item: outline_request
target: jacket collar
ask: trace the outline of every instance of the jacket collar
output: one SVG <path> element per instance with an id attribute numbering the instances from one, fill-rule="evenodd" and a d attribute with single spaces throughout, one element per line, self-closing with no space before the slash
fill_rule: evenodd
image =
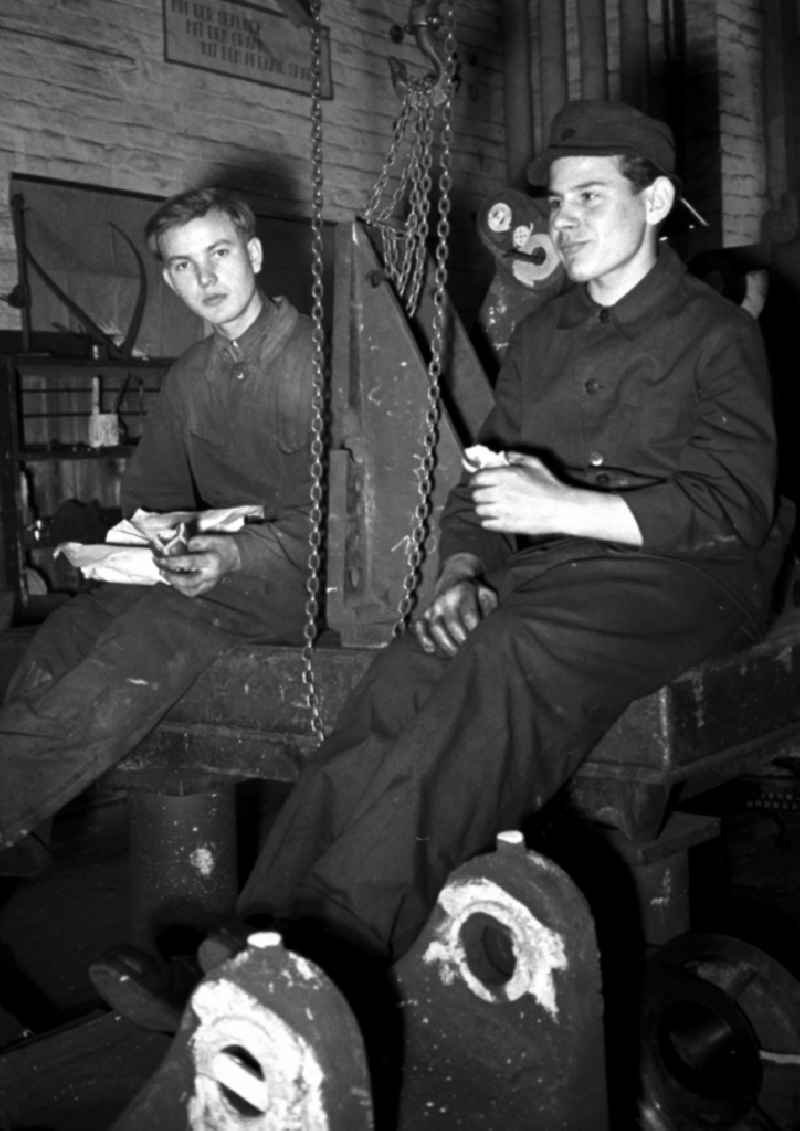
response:
<path id="1" fill-rule="evenodd" d="M 639 283 L 616 303 L 609 307 L 602 307 L 591 299 L 585 286 L 574 286 L 563 298 L 557 323 L 558 329 L 572 329 L 598 316 L 601 310 L 608 311 L 608 324 L 613 326 L 632 339 L 648 327 L 655 312 L 662 313 L 678 298 L 679 285 L 686 273 L 686 268 L 677 253 L 668 245 L 661 243 L 655 265 Z"/>
<path id="2" fill-rule="evenodd" d="M 215 327 L 213 334 L 213 348 L 216 355 L 242 362 L 258 359 L 262 363 L 280 351 L 294 329 L 298 318 L 298 312 L 285 297 L 270 298 L 261 293 L 262 307 L 256 319 L 238 339 L 231 341 Z"/>

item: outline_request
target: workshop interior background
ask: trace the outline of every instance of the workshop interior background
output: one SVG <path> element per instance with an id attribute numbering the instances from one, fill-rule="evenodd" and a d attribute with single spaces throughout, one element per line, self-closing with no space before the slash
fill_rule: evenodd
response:
<path id="1" fill-rule="evenodd" d="M 136 357 L 173 358 L 204 330 L 165 286 L 141 238 L 142 225 L 157 200 L 196 184 L 223 183 L 243 189 L 254 203 L 267 249 L 263 285 L 310 308 L 308 219 L 311 203 L 309 99 L 280 57 L 249 46 L 243 21 L 257 13 L 290 26 L 279 0 L 248 6 L 229 0 L 0 0 L 0 304 L 0 353 L 19 350 L 21 255 L 12 205 L 29 251 L 60 288 L 105 331 L 124 337 L 140 294 L 140 263 L 146 279 L 146 303 L 134 346 Z M 504 185 L 523 187 L 525 162 L 541 145 L 546 125 L 567 96 L 621 97 L 668 119 L 676 131 L 688 195 L 710 227 L 682 233 L 686 258 L 708 248 L 765 252 L 796 237 L 798 64 L 797 5 L 787 0 L 609 0 L 585 4 L 574 0 L 457 0 L 459 86 L 454 106 L 449 292 L 470 333 L 492 275 L 492 259 L 475 232 L 479 205 Z M 363 213 L 389 147 L 400 102 L 389 63 L 396 60 L 418 78 L 426 66 L 410 34 L 401 43 L 390 33 L 408 17 L 406 0 L 325 0 L 321 17 L 326 30 L 324 124 L 324 209 L 327 252 L 332 248 L 334 226 Z M 72 498 L 97 501 L 105 518 L 117 502 L 121 464 L 104 461 L 41 462 L 16 484 L 6 449 L 1 532 L 5 544 L 0 589 L 65 585 L 65 570 L 34 554 L 17 580 L 10 545 Z M 28 443 L 85 442 L 86 397 L 57 402 L 74 419 L 57 421 L 46 377 L 28 374 Z M 52 349 L 89 354 L 85 326 L 27 263 L 31 330 L 51 335 Z M 134 439 L 158 387 L 156 369 L 125 391 L 123 422 Z M 55 534 L 85 540 L 94 528 L 75 531 L 60 512 Z M 109 378 L 101 411 L 120 393 Z M 326 267 L 326 306 L 331 309 L 330 255 Z M 789 253 L 787 271 L 798 273 Z"/>
<path id="2" fill-rule="evenodd" d="M 166 288 L 141 239 L 142 224 L 158 200 L 196 184 L 222 183 L 243 190 L 255 206 L 266 249 L 264 287 L 310 308 L 308 227 L 311 199 L 309 97 L 303 90 L 241 76 L 242 59 L 220 60 L 221 44 L 201 28 L 227 26 L 233 51 L 237 25 L 219 20 L 220 11 L 286 17 L 280 0 L 238 5 L 234 0 L 0 0 L 0 353 L 14 355 L 21 350 L 20 253 L 11 201 L 24 199 L 25 236 L 31 251 L 62 289 L 110 333 L 125 333 L 140 289 L 135 244 L 146 266 L 147 299 L 135 353 L 159 366 L 204 332 Z M 493 268 L 475 229 L 480 204 L 505 185 L 524 186 L 525 161 L 542 146 L 546 124 L 567 96 L 619 96 L 670 121 L 676 131 L 687 196 L 710 224 L 681 233 L 686 257 L 721 248 L 772 270 L 776 297 L 786 285 L 795 309 L 800 283 L 800 126 L 800 5 L 794 0 L 617 0 L 585 6 L 578 0 L 455 0 L 460 80 L 453 115 L 453 203 L 449 290 L 466 327 L 472 332 Z M 398 43 L 389 32 L 407 18 L 408 0 L 322 0 L 322 18 L 330 43 L 330 96 L 324 99 L 324 215 L 328 250 L 334 227 L 362 213 L 388 150 L 399 103 L 388 60 L 401 60 L 414 75 L 424 66 L 411 36 Z M 24 985 L 34 985 L 42 1023 L 76 1013 L 88 992 L 84 970 L 101 941 L 118 942 L 126 926 L 115 870 L 119 841 L 96 865 L 98 817 L 83 822 L 78 850 L 60 875 L 61 889 L 33 887 L 0 911 L 0 945 L 25 954 Z M 794 813 L 764 807 L 730 824 L 727 844 L 743 886 L 756 899 L 765 935 L 773 908 L 780 923 L 771 940 L 800 940 L 800 826 Z M 66 470 L 39 470 L 22 500 L 15 472 L 12 495 L 0 508 L 0 549 L 25 526 L 72 501 L 113 506 L 121 461 L 95 461 L 91 469 L 74 462 Z M 91 353 L 84 326 L 34 271 L 29 274 L 33 336 L 85 361 Z M 790 429 L 785 489 L 796 494 L 791 435 L 797 374 L 795 321 L 775 322 L 770 350 L 784 429 Z M 184 18 L 186 35 L 203 41 L 220 70 L 166 58 L 165 29 Z M 16 608 L 6 551 L 0 559 L 0 629 L 11 622 Z M 602 38 L 589 43 L 581 35 L 581 14 L 589 8 L 602 13 Z M 91 932 L 75 921 L 75 905 L 94 907 Z M 41 578 L 45 595 L 53 563 L 43 564 L 26 579 Z M 151 386 L 142 391 L 141 411 L 150 407 Z M 789 810 L 800 804 L 789 789 Z"/>

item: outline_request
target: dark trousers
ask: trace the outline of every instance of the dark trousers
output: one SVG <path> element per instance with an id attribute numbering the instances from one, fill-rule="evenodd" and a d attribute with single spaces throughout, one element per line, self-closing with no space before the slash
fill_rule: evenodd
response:
<path id="1" fill-rule="evenodd" d="M 37 633 L 13 677 L 0 712 L 0 842 L 9 844 L 58 810 L 133 748 L 220 653 L 256 631 L 257 619 L 203 598 L 188 599 L 166 585 L 146 586 L 108 585 L 81 594 L 51 614 Z"/>
<path id="2" fill-rule="evenodd" d="M 691 565 L 639 553 L 609 552 L 585 543 L 579 556 L 566 544 L 520 554 L 502 583 L 500 606 L 482 622 L 452 660 L 425 654 L 409 633 L 381 652 L 344 708 L 335 731 L 318 750 L 280 812 L 240 898 L 239 911 L 246 918 L 262 914 L 331 931 L 378 956 L 396 959 L 409 947 L 424 924 L 450 870 L 492 845 L 499 830 L 517 827 L 568 779 L 625 706 L 713 654 L 749 643 L 764 626 L 710 576 Z"/>

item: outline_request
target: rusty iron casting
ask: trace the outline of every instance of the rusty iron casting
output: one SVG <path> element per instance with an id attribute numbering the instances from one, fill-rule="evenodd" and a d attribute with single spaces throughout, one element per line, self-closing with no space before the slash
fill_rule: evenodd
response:
<path id="1" fill-rule="evenodd" d="M 284 948 L 279 934 L 264 932 L 250 935 L 246 949 L 213 969 L 196 987 L 184 1012 L 181 1026 L 159 1069 L 118 1118 L 110 1131 L 141 1131 L 146 1127 L 164 1131 L 302 1131 L 371 1131 L 373 1124 L 371 1093 L 361 1034 L 344 998 L 319 967 Z"/>
<path id="2" fill-rule="evenodd" d="M 430 394 L 428 364 L 420 343 L 436 314 L 436 282 L 425 281 L 418 337 L 384 272 L 363 224 L 357 222 L 337 236 L 331 407 L 332 423 L 328 527 L 327 622 L 346 644 L 380 644 L 388 641 L 397 619 L 397 600 L 407 573 L 407 534 L 420 501 L 417 461 L 430 432 L 423 408 Z M 448 491 L 460 475 L 461 439 L 454 418 L 461 415 L 469 431 L 485 418 L 491 406 L 491 389 L 448 303 L 448 338 L 443 342 L 442 409 L 437 422 L 436 469 L 428 521 L 427 560 L 419 565 L 417 600 L 426 600 L 433 582 L 439 517 Z M 457 343 L 459 352 L 458 401 L 464 408 L 451 413 L 450 359 Z"/>
<path id="3" fill-rule="evenodd" d="M 539 1131 L 605 1131 L 608 1127 L 601 976 L 593 921 L 584 897 L 563 870 L 542 856 L 527 851 L 521 834 L 513 831 L 499 835 L 496 852 L 478 857 L 452 872 L 418 941 L 394 967 L 403 1015 L 405 1042 L 399 1131 L 444 1131 L 535 1127 Z"/>

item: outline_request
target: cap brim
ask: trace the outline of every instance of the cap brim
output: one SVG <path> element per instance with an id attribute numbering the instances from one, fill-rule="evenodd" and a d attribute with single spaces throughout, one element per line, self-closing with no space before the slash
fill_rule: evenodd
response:
<path id="1" fill-rule="evenodd" d="M 576 147 L 563 146 L 546 148 L 541 154 L 530 161 L 527 167 L 527 175 L 529 184 L 534 187 L 547 188 L 549 184 L 550 167 L 553 161 L 563 157 L 572 156 L 604 156 L 632 154 L 640 153 L 640 149 L 636 147 L 614 146 L 600 146 L 593 148 L 584 144 Z M 652 163 L 680 189 L 681 179 L 674 173 L 660 167 L 657 162 Z"/>

